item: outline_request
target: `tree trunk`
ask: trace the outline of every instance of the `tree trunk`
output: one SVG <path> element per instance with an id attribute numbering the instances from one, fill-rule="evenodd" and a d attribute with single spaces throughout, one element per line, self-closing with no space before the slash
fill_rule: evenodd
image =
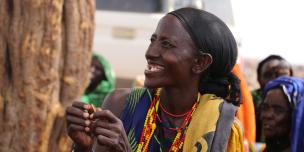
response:
<path id="1" fill-rule="evenodd" d="M 17 152 L 40 152 L 53 151 L 51 152 L 69 151 L 71 144 L 71 140 L 67 137 L 64 117 L 65 113 L 65 107 L 82 94 L 88 81 L 88 76 L 91 57 L 94 27 L 95 0 L 0 0 L 0 138 L 0 152 L 6 152 L 10 151 Z"/>

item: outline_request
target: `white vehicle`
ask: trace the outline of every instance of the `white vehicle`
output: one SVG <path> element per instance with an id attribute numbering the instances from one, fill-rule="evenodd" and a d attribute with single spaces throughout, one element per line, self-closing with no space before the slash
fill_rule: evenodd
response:
<path id="1" fill-rule="evenodd" d="M 96 0 L 96 28 L 93 48 L 95 53 L 101 54 L 108 60 L 116 75 L 117 81 L 117 87 L 130 87 L 136 76 L 142 75 L 146 66 L 145 53 L 149 44 L 149 40 L 155 29 L 160 18 L 164 16 L 168 12 L 182 7 L 189 6 L 199 8 L 213 13 L 217 15 L 229 25 L 233 25 L 232 9 L 230 0 Z"/>

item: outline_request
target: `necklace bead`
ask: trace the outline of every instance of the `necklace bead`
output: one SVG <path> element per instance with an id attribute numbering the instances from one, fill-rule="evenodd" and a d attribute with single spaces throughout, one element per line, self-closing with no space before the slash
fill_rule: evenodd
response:
<path id="1" fill-rule="evenodd" d="M 148 150 L 149 144 L 152 137 L 156 128 L 157 113 L 159 105 L 165 113 L 167 112 L 162 106 L 160 103 L 160 88 L 158 88 L 155 95 L 149 108 L 146 116 L 142 133 L 140 139 L 138 147 L 136 151 L 139 152 L 147 152 Z M 195 103 L 192 107 L 191 110 L 181 115 L 186 116 L 180 128 L 177 128 L 177 133 L 170 147 L 169 152 L 173 151 L 175 152 L 179 151 L 182 147 L 185 139 L 185 134 L 187 130 L 187 128 L 191 120 L 192 115 L 196 109 L 199 103 L 200 99 L 200 93 L 198 93 L 197 101 Z M 177 117 L 181 117 L 180 115 L 176 115 L 169 113 Z"/>

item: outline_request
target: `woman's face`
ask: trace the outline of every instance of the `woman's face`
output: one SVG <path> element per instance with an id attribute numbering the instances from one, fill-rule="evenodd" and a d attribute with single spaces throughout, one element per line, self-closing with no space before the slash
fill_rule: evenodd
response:
<path id="1" fill-rule="evenodd" d="M 91 74 L 89 86 L 87 87 L 86 91 L 90 92 L 95 90 L 98 85 L 99 85 L 101 81 L 106 79 L 106 78 L 103 66 L 97 58 L 92 58 L 91 67 Z"/>
<path id="2" fill-rule="evenodd" d="M 264 101 L 261 106 L 261 116 L 262 126 L 263 132 L 266 138 L 271 139 L 279 137 L 288 137 L 289 134 L 291 129 L 291 109 L 289 105 L 288 101 L 281 88 L 277 88 L 269 91 L 266 96 Z"/>
<path id="3" fill-rule="evenodd" d="M 151 88 L 161 87 L 168 86 L 178 86 L 187 84 L 193 81 L 194 76 L 200 77 L 191 70 L 195 63 L 195 46 L 190 36 L 186 31 L 183 26 L 175 16 L 171 15 L 167 15 L 161 19 L 154 34 L 151 37 L 151 42 L 146 53 L 147 65 L 145 72 L 146 79 L 145 80 L 145 86 Z"/>

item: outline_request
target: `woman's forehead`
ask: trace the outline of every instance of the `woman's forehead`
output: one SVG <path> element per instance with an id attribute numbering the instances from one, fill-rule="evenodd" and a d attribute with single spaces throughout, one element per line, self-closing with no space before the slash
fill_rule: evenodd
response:
<path id="1" fill-rule="evenodd" d="M 186 39 L 191 40 L 190 36 L 178 19 L 175 16 L 168 14 L 165 16 L 160 20 L 158 25 L 154 34 L 158 36 L 162 36 L 167 37 L 178 39 Z"/>
<path id="2" fill-rule="evenodd" d="M 264 65 L 264 69 L 267 69 L 276 67 L 280 67 L 285 68 L 289 66 L 288 62 L 284 60 L 283 60 L 274 59 L 269 61 Z"/>
<path id="3" fill-rule="evenodd" d="M 266 95 L 265 101 L 264 102 L 271 105 L 283 105 L 288 107 L 288 100 L 287 100 L 283 91 L 281 88 L 277 88 L 273 89 L 269 91 L 268 92 Z"/>

